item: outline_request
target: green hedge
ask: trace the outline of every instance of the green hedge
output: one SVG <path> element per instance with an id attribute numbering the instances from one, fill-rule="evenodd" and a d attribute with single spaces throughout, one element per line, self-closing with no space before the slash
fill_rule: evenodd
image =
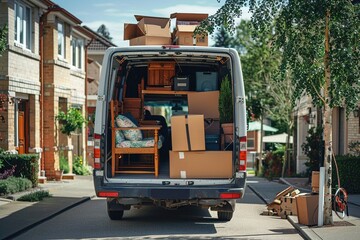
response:
<path id="1" fill-rule="evenodd" d="M 348 193 L 356 194 L 360 194 L 360 176 L 359 172 L 360 166 L 360 157 L 358 156 L 346 155 L 342 156 L 336 156 L 336 161 L 339 169 L 340 183 L 341 187 L 345 189 Z M 332 184 L 333 188 L 337 188 L 338 186 L 338 182 L 335 163 L 333 161 L 332 166 Z"/>
<path id="2" fill-rule="evenodd" d="M 17 177 L 21 177 L 29 179 L 32 183 L 34 187 L 38 185 L 38 179 L 39 167 L 38 163 L 39 155 L 37 154 L 7 154 L 1 153 L 0 156 L 0 160 L 3 164 L 4 165 L 0 168 L 0 172 L 4 172 L 5 170 L 10 169 L 15 165 L 16 165 L 15 171 L 13 175 L 13 176 Z"/>
<path id="3" fill-rule="evenodd" d="M 32 183 L 29 179 L 23 178 L 13 177 L 13 176 L 3 180 L 0 180 L 0 196 L 5 195 L 11 194 L 19 192 L 24 191 L 31 188 L 32 187 Z"/>

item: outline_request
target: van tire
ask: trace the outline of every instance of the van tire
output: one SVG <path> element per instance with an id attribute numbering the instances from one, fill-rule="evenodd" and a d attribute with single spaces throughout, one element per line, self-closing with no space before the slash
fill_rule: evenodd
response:
<path id="1" fill-rule="evenodd" d="M 231 211 L 232 212 L 228 211 L 219 211 L 217 212 L 218 216 L 218 219 L 221 221 L 229 221 L 231 220 L 233 216 L 233 212 Z"/>
<path id="2" fill-rule="evenodd" d="M 111 220 L 121 220 L 123 216 L 124 212 L 124 210 L 120 210 L 114 211 L 108 210 L 108 215 Z"/>

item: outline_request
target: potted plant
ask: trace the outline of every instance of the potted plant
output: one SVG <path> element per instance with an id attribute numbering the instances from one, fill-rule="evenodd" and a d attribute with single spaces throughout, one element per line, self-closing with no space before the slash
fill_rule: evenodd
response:
<path id="1" fill-rule="evenodd" d="M 65 134 L 69 136 L 73 132 L 82 128 L 84 123 L 86 123 L 86 121 L 81 112 L 80 109 L 74 108 L 72 107 L 65 113 L 61 111 L 59 113 L 56 117 L 60 124 L 60 131 Z"/>
<path id="2" fill-rule="evenodd" d="M 233 100 L 231 82 L 228 75 L 226 75 L 222 80 L 220 87 L 219 104 L 219 108 L 220 120 L 221 126 L 225 135 L 232 135 L 233 131 Z"/>

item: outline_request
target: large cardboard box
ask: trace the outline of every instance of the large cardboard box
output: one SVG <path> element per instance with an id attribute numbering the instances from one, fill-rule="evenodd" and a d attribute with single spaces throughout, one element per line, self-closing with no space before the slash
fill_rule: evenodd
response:
<path id="1" fill-rule="evenodd" d="M 124 40 L 130 40 L 130 46 L 143 45 L 156 45 L 171 44 L 170 22 L 170 18 L 153 17 L 149 16 L 135 15 L 135 17 L 138 22 L 137 24 L 133 24 L 125 23 L 124 26 Z"/>
<path id="2" fill-rule="evenodd" d="M 149 45 L 170 45 L 171 43 L 171 39 L 170 37 L 166 37 L 148 36 L 142 36 L 131 39 L 130 40 L 130 46 Z"/>
<path id="3" fill-rule="evenodd" d="M 181 152 L 170 151 L 170 178 L 231 178 L 233 172 L 232 155 L 232 151 L 203 151 Z"/>
<path id="4" fill-rule="evenodd" d="M 318 204 L 319 196 L 316 194 L 312 194 L 307 193 L 303 194 L 299 194 L 296 198 L 298 221 L 300 224 L 312 226 L 310 225 L 316 225 L 318 221 Z"/>
<path id="5" fill-rule="evenodd" d="M 319 191 L 319 185 L 320 175 L 319 171 L 312 171 L 312 178 L 311 182 L 312 192 L 318 193 Z"/>
<path id="6" fill-rule="evenodd" d="M 219 91 L 210 91 L 206 92 L 189 92 L 188 95 L 188 108 L 189 114 L 204 114 L 204 118 L 207 119 L 209 118 L 214 119 L 219 119 Z M 205 100 L 206 104 L 203 104 Z"/>
<path id="7" fill-rule="evenodd" d="M 171 127 L 172 149 L 174 151 L 200 151 L 205 150 L 205 142 L 204 119 L 204 115 L 177 115 L 171 117 Z"/>
<path id="8" fill-rule="evenodd" d="M 175 44 L 180 45 L 186 45 L 190 46 L 194 45 L 201 46 L 208 46 L 208 36 L 196 35 L 195 39 L 193 38 L 193 34 L 195 29 L 200 23 L 200 22 L 208 17 L 208 14 L 186 13 L 174 13 L 170 15 L 171 20 L 176 18 L 176 25 L 175 29 L 173 33 L 173 37 Z"/>

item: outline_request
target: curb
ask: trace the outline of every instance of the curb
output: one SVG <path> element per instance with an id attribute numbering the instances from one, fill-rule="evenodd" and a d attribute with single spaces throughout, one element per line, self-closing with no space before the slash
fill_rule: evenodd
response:
<path id="1" fill-rule="evenodd" d="M 292 225 L 300 234 L 304 239 L 309 240 L 322 240 L 322 238 L 320 237 L 313 231 L 307 226 L 303 225 L 301 225 L 294 220 L 295 216 L 292 216 L 288 215 L 287 218 L 288 220 Z"/>
<path id="2" fill-rule="evenodd" d="M 58 211 L 44 218 L 25 227 L 24 228 L 17 231 L 2 239 L 6 240 L 9 239 L 13 239 L 18 236 L 35 227 L 41 224 L 46 221 L 47 221 L 64 212 L 81 204 L 90 200 L 96 196 L 92 196 L 88 197 L 85 197 L 74 203 L 69 205 Z"/>

